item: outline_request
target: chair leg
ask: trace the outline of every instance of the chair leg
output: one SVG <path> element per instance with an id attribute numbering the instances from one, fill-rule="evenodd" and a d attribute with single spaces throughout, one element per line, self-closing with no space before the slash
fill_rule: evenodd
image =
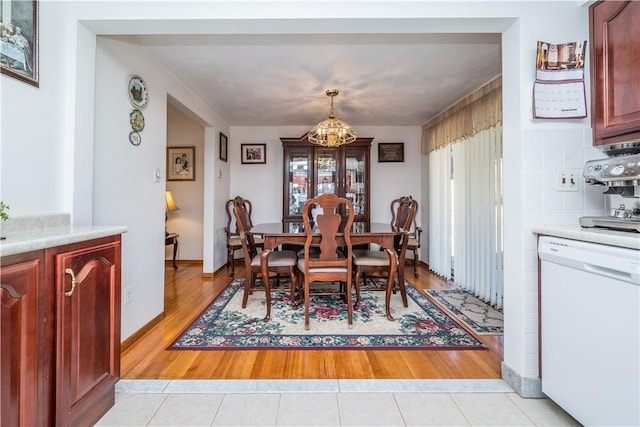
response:
<path id="1" fill-rule="evenodd" d="M 405 308 L 408 307 L 408 302 L 406 292 L 406 288 L 403 280 L 401 284 L 401 282 L 398 277 L 398 282 L 400 290 L 401 297 Z"/>
<path id="2" fill-rule="evenodd" d="M 309 289 L 310 285 L 308 281 L 305 276 L 304 290 L 304 294 L 305 316 L 305 330 L 309 330 L 310 329 L 309 324 L 309 311 L 310 307 L 309 294 Z"/>
<path id="3" fill-rule="evenodd" d="M 234 267 L 234 261 L 233 257 L 234 255 L 234 251 L 232 248 L 228 248 L 228 256 L 227 263 L 230 269 L 230 277 L 232 277 L 233 278 L 235 274 Z"/>
<path id="4" fill-rule="evenodd" d="M 244 291 L 242 303 L 242 309 L 246 308 L 248 298 L 252 291 L 253 286 L 254 288 L 256 278 L 256 274 L 252 272 L 249 272 L 246 279 L 245 280 Z"/>
<path id="5" fill-rule="evenodd" d="M 293 309 L 297 309 L 296 291 L 297 291 L 297 280 L 295 272 L 293 267 L 289 269 L 289 273 L 291 284 L 290 288 L 291 296 L 291 301 L 292 307 Z"/>
<path id="6" fill-rule="evenodd" d="M 353 326 L 353 313 L 352 298 L 351 287 L 352 283 L 351 282 L 351 277 L 347 278 L 347 282 L 345 284 L 345 289 L 347 300 L 348 323 L 348 327 L 350 330 Z"/>
<path id="7" fill-rule="evenodd" d="M 418 252 L 418 248 L 414 248 L 413 251 L 414 255 L 413 258 L 414 276 L 414 277 L 418 277 L 418 272 L 417 268 L 418 258 L 419 257 Z"/>
<path id="8" fill-rule="evenodd" d="M 359 308 L 360 294 L 360 283 L 361 277 L 362 275 L 358 268 L 356 271 L 354 282 L 355 291 L 356 295 L 356 300 L 353 307 L 357 310 Z"/>

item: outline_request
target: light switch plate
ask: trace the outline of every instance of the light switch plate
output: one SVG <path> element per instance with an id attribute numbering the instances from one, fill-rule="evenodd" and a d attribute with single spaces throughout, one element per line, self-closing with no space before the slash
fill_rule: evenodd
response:
<path id="1" fill-rule="evenodd" d="M 154 178 L 154 182 L 158 183 L 161 182 L 162 176 L 160 170 L 160 168 L 154 168 L 153 170 Z"/>
<path id="2" fill-rule="evenodd" d="M 570 169 L 557 169 L 556 184 L 556 191 L 574 192 L 578 192 L 578 184 L 577 180 L 580 172 L 580 170 Z"/>

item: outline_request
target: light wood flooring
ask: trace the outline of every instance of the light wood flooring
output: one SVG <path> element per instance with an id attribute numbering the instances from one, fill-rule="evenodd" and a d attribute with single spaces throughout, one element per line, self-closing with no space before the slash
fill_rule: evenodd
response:
<path id="1" fill-rule="evenodd" d="M 175 271 L 169 263 L 165 268 L 165 317 L 121 353 L 121 377 L 127 379 L 496 379 L 501 378 L 501 363 L 503 352 L 503 336 L 479 336 L 480 341 L 487 346 L 489 350 L 380 350 L 376 351 L 360 350 L 273 350 L 187 351 L 165 350 L 172 342 L 216 296 L 230 280 L 227 270 L 223 270 L 214 277 L 202 277 L 202 263 L 179 263 L 179 268 Z M 446 281 L 430 273 L 424 265 L 420 266 L 418 278 L 413 277 L 412 268 L 407 264 L 407 280 L 419 289 L 437 288 L 450 288 Z M 236 277 L 244 277 L 244 267 L 236 262 Z"/>

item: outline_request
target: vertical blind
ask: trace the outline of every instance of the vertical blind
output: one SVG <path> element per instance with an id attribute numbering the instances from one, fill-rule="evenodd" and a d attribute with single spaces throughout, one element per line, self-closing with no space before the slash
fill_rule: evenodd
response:
<path id="1" fill-rule="evenodd" d="M 476 134 L 452 145 L 453 173 L 452 188 L 453 198 L 453 266 L 455 282 L 471 293 L 498 308 L 502 308 L 503 282 L 502 190 L 502 127 L 498 125 L 481 131 Z"/>
<path id="2" fill-rule="evenodd" d="M 429 155 L 429 268 L 436 273 L 454 282 L 480 298 L 498 307 L 502 307 L 503 298 L 502 169 L 502 109 L 501 80 L 499 76 L 425 124 L 422 137 L 422 152 Z"/>
<path id="3" fill-rule="evenodd" d="M 429 268 L 436 273 L 447 279 L 451 278 L 451 194 L 450 188 L 451 172 L 451 163 L 450 144 L 429 152 Z"/>

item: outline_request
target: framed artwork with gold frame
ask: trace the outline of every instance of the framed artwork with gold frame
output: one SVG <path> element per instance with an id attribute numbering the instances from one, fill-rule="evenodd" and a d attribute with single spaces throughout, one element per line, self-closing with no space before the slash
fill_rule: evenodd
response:
<path id="1" fill-rule="evenodd" d="M 176 146 L 174 147 L 167 147 L 167 181 L 195 181 L 195 146 Z"/>

